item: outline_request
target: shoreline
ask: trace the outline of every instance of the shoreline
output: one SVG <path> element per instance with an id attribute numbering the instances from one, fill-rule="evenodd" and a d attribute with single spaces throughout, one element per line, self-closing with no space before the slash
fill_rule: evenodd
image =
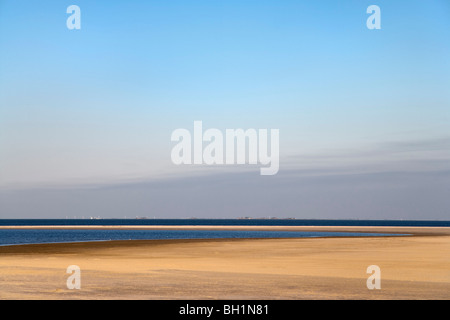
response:
<path id="1" fill-rule="evenodd" d="M 288 237 L 284 238 L 280 237 L 266 238 L 214 238 L 184 239 L 148 239 L 144 240 L 140 239 L 118 240 L 90 240 L 84 241 L 62 242 L 31 243 L 21 244 L 12 244 L 0 245 L 0 256 L 3 254 L 31 253 L 38 254 L 42 252 L 47 253 L 51 251 L 58 252 L 57 250 L 64 250 L 71 246 L 86 249 L 93 248 L 97 249 L 102 248 L 135 247 L 139 246 L 172 244 L 201 243 L 225 242 L 253 241 L 276 240 L 287 240 L 291 239 L 295 240 L 310 239 L 338 239 L 343 238 L 347 239 L 356 238 L 377 238 L 381 237 L 385 238 L 402 237 L 414 237 L 414 235 L 407 234 L 403 235 L 396 235 L 373 236 L 328 236 L 306 237 Z M 59 248 L 54 247 L 56 244 Z"/>
<path id="2" fill-rule="evenodd" d="M 63 226 L 55 225 L 49 225 L 47 226 L 0 226 L 0 230 L 150 230 L 161 231 L 180 230 L 211 231 L 277 231 L 320 232 L 364 233 L 383 234 L 375 236 L 370 235 L 356 236 L 323 236 L 301 237 L 281 237 L 259 238 L 197 238 L 175 239 L 138 239 L 116 240 L 95 240 L 77 241 L 10 244 L 0 245 L 0 254 L 13 251 L 3 249 L 9 247 L 32 246 L 36 250 L 40 246 L 63 245 L 93 243 L 110 243 L 114 245 L 130 244 L 140 242 L 166 242 L 176 243 L 222 241 L 288 239 L 354 238 L 391 237 L 409 237 L 450 236 L 450 227 L 416 227 L 376 226 L 372 227 L 368 226 L 214 226 L 185 225 L 177 226 L 172 225 L 168 226 L 144 226 L 126 225 L 122 226 L 110 225 L 97 225 L 93 226 L 67 225 Z"/>
<path id="3" fill-rule="evenodd" d="M 122 239 L 73 241 L 11 244 L 0 245 L 0 254 L 6 251 L 1 249 L 6 247 L 52 245 L 77 244 L 103 242 L 114 242 L 117 246 L 120 242 L 147 241 L 175 241 L 181 243 L 189 241 L 196 241 L 200 242 L 217 241 L 248 240 L 281 239 L 296 239 L 341 238 L 363 237 L 367 238 L 376 237 L 405 237 L 446 235 L 447 233 L 442 231 L 438 233 L 430 232 L 423 233 L 423 228 L 442 228 L 450 233 L 450 227 L 412 227 L 416 232 L 400 232 L 400 230 L 386 230 L 386 228 L 406 228 L 411 229 L 411 227 L 357 227 L 335 226 L 324 227 L 322 226 L 193 226 L 184 225 L 180 226 L 114 226 L 109 225 L 103 226 L 81 226 L 77 225 L 57 226 L 50 226 L 0 226 L 0 230 L 135 230 L 174 231 L 184 230 L 207 231 L 272 231 L 281 232 L 285 231 L 310 232 L 351 233 L 363 233 L 364 235 L 360 236 L 341 235 L 319 236 L 291 237 L 259 237 L 218 238 L 206 238 L 164 239 Z M 372 230 L 375 228 L 383 228 L 383 230 Z M 382 234 L 380 235 L 365 235 L 370 234 Z"/>

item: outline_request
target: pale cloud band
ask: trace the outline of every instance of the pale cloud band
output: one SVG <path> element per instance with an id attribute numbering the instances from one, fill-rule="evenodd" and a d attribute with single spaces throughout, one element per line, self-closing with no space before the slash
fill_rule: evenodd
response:
<path id="1" fill-rule="evenodd" d="M 294 157 L 286 159 L 279 173 L 274 176 L 260 176 L 250 165 L 223 171 L 221 167 L 199 166 L 195 172 L 124 183 L 106 183 L 82 185 L 63 188 L 40 188 L 0 191 L 3 214 L 0 218 L 15 217 L 33 218 L 37 216 L 51 218 L 102 216 L 118 218 L 141 216 L 164 218 L 186 218 L 190 217 L 207 218 L 232 218 L 245 216 L 258 217 L 289 217 L 315 219 L 351 218 L 366 219 L 447 219 L 450 205 L 450 158 L 448 137 L 425 141 L 390 142 L 360 151 L 335 152 L 326 154 Z"/>

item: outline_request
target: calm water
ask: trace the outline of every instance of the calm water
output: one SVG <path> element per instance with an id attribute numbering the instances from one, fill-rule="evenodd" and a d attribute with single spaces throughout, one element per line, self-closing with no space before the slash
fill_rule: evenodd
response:
<path id="1" fill-rule="evenodd" d="M 0 246 L 9 245 L 43 243 L 81 242 L 92 241 L 129 240 L 151 240 L 174 239 L 189 239 L 252 238 L 294 238 L 317 237 L 356 236 L 383 236 L 388 234 L 364 233 L 332 232 L 307 232 L 285 231 L 236 231 L 220 230 L 216 231 L 208 230 L 57 230 L 45 229 L 33 230 L 8 229 L 4 230 L 0 230 Z"/>
<path id="2" fill-rule="evenodd" d="M 15 245 L 20 244 L 43 243 L 79 242 L 92 241 L 127 240 L 189 239 L 249 238 L 294 238 L 317 237 L 354 236 L 384 236 L 388 234 L 364 233 L 327 232 L 268 231 L 193 230 L 53 230 L 49 229 L 29 230 L 8 229 L 0 231 L 0 245 Z M 450 221 L 412 221 L 338 220 L 292 220 L 272 219 L 268 220 L 258 219 L 101 219 L 97 220 L 83 219 L 51 219 L 47 220 L 19 219 L 0 219 L 0 226 L 19 226 L 30 225 L 34 226 L 69 225 L 111 225 L 115 226 L 132 225 L 192 225 L 231 226 L 235 225 L 250 226 L 416 226 L 429 227 L 450 226 Z"/>

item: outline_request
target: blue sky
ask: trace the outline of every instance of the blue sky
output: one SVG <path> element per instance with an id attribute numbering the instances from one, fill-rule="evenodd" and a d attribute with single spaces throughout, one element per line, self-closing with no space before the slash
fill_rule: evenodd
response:
<path id="1" fill-rule="evenodd" d="M 447 0 L 424 1 L 345 0 L 341 1 L 248 1 L 22 1 L 0 0 L 0 186 L 7 191 L 12 188 L 36 188 L 62 185 L 66 188 L 89 184 L 104 185 L 177 176 L 190 168 L 174 167 L 170 160 L 170 133 L 177 128 L 191 129 L 194 120 L 202 120 L 205 127 L 220 128 L 280 128 L 281 146 L 281 170 L 340 170 L 344 167 L 373 172 L 395 171 L 406 167 L 413 172 L 446 170 L 450 132 L 450 5 Z M 81 10 L 81 30 L 70 30 L 66 28 L 67 6 L 77 4 Z M 381 8 L 381 30 L 368 30 L 366 8 L 373 3 Z M 226 179 L 221 168 L 199 168 L 198 172 Z M 406 153 L 399 155 L 392 146 L 409 145 Z"/>

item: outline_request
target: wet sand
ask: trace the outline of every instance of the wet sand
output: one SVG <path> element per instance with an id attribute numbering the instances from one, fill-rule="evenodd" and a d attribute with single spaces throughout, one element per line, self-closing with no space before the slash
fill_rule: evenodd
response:
<path id="1" fill-rule="evenodd" d="M 330 231 L 412 234 L 410 236 L 277 239 L 189 240 L 141 240 L 8 246 L 0 247 L 0 299 L 450 299 L 450 228 L 378 227 L 244 227 L 228 226 L 221 227 L 201 226 L 138 226 L 106 227 L 98 226 L 68 227 L 63 228 L 165 229 L 230 230 L 263 230 Z M 378 265 L 381 270 L 381 290 L 369 290 L 365 284 L 369 275 L 366 271 L 369 265 Z M 81 270 L 81 290 L 69 290 L 65 283 L 70 275 L 65 272 L 69 265 L 78 265 Z"/>

